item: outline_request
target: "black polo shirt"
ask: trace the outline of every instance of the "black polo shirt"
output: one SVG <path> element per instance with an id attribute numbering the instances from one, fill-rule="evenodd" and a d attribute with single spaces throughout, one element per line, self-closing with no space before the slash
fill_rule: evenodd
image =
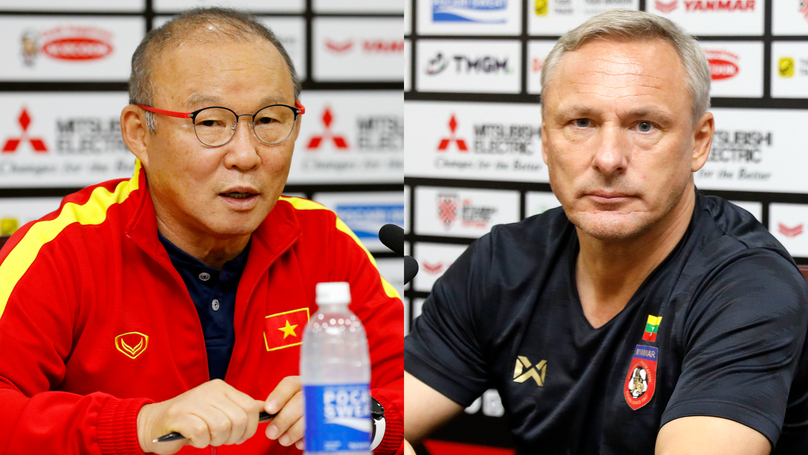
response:
<path id="1" fill-rule="evenodd" d="M 166 249 L 173 264 L 183 279 L 199 316 L 205 340 L 210 378 L 224 380 L 232 352 L 235 340 L 234 320 L 236 295 L 238 284 L 247 262 L 250 244 L 235 258 L 226 262 L 221 270 L 208 266 L 201 261 L 185 252 L 166 239 L 162 234 L 158 234 L 161 242 Z"/>
<path id="2" fill-rule="evenodd" d="M 521 454 L 653 454 L 658 429 L 671 420 L 686 416 L 715 416 L 734 420 L 757 430 L 777 445 L 774 453 L 807 453 L 808 405 L 807 359 L 804 350 L 808 313 L 808 288 L 786 250 L 748 213 L 720 199 L 697 194 L 694 215 L 683 239 L 637 290 L 624 309 L 602 327 L 593 328 L 583 314 L 574 277 L 579 246 L 576 231 L 560 207 L 515 224 L 498 226 L 471 246 L 436 283 L 405 343 L 405 370 L 458 404 L 466 406 L 488 388 L 498 389 Z"/>

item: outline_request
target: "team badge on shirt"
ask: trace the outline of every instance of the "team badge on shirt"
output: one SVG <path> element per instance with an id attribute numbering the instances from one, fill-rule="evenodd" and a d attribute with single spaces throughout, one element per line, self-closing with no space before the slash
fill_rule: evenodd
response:
<path id="1" fill-rule="evenodd" d="M 302 342 L 303 332 L 310 316 L 308 307 L 298 309 L 266 316 L 264 335 L 265 344 L 267 351 L 271 351 L 300 345 Z"/>
<path id="2" fill-rule="evenodd" d="M 652 347 L 637 344 L 632 361 L 629 367 L 624 389 L 624 394 L 627 403 L 634 411 L 645 405 L 652 399 L 655 390 L 656 382 L 656 372 L 658 356 L 658 348 Z"/>

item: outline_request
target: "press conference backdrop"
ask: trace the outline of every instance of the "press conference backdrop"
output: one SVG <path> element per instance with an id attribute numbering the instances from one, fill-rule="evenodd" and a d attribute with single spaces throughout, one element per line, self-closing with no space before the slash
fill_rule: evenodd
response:
<path id="1" fill-rule="evenodd" d="M 618 8 L 646 11 L 672 19 L 698 38 L 710 61 L 716 132 L 709 161 L 695 176 L 696 186 L 705 193 L 721 195 L 753 213 L 802 264 L 808 264 L 808 161 L 805 154 L 808 139 L 808 0 L 486 0 L 407 0 L 405 6 L 405 218 L 406 246 L 420 264 L 420 273 L 405 291 L 408 320 L 417 316 L 434 282 L 473 240 L 489 231 L 492 225 L 517 221 L 560 205 L 550 190 L 547 169 L 541 158 L 540 73 L 544 59 L 560 35 L 601 11 Z M 497 391 L 490 390 L 474 403 L 461 418 L 435 434 L 418 452 L 445 453 L 514 453 Z M 459 443 L 485 445 L 482 449 Z"/>
<path id="2" fill-rule="evenodd" d="M 82 187 L 110 179 L 131 176 L 135 160 L 121 139 L 119 120 L 121 109 L 128 104 L 127 85 L 132 53 L 147 31 L 166 22 L 174 14 L 190 7 L 224 5 L 253 12 L 276 33 L 293 60 L 303 82 L 302 102 L 306 107 L 285 194 L 300 195 L 322 203 L 338 213 L 376 257 L 383 275 L 403 292 L 403 263 L 378 242 L 377 232 L 384 223 L 403 224 L 403 97 L 401 92 L 404 63 L 403 0 L 0 0 L 0 199 L 0 235 L 9 235 L 24 224 L 58 208 L 61 197 Z"/>

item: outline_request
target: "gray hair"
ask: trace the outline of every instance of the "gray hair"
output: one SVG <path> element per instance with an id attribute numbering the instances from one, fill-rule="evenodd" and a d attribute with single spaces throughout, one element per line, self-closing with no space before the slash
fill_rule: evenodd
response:
<path id="1" fill-rule="evenodd" d="M 647 41 L 655 39 L 663 39 L 672 45 L 681 59 L 685 72 L 685 82 L 692 101 L 692 120 L 694 125 L 710 107 L 710 87 L 711 79 L 709 66 L 706 55 L 695 39 L 670 20 L 656 15 L 644 12 L 618 9 L 606 11 L 591 18 L 583 24 L 563 35 L 553 48 L 546 59 L 541 72 L 541 88 L 542 110 L 544 109 L 545 92 L 553 72 L 561 58 L 566 52 L 575 51 L 594 39 L 610 40 Z"/>
<path id="2" fill-rule="evenodd" d="M 131 75 L 129 81 L 129 104 L 153 105 L 155 90 L 152 81 L 154 59 L 166 48 L 191 39 L 206 40 L 200 33 L 219 39 L 223 38 L 233 41 L 244 41 L 252 39 L 264 39 L 275 46 L 285 61 L 289 69 L 294 88 L 294 98 L 298 101 L 301 90 L 301 82 L 290 57 L 274 33 L 258 20 L 255 16 L 229 8 L 212 7 L 191 9 L 179 15 L 159 28 L 153 29 L 146 35 L 133 54 Z M 146 111 L 147 128 L 151 133 L 155 132 L 154 114 Z"/>

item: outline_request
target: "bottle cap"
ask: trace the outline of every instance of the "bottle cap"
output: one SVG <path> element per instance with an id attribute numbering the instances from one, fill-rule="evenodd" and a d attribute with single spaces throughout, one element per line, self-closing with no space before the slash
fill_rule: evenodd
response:
<path id="1" fill-rule="evenodd" d="M 349 283 L 345 282 L 321 282 L 316 285 L 316 302 L 319 305 L 334 304 L 349 304 L 351 299 Z"/>

